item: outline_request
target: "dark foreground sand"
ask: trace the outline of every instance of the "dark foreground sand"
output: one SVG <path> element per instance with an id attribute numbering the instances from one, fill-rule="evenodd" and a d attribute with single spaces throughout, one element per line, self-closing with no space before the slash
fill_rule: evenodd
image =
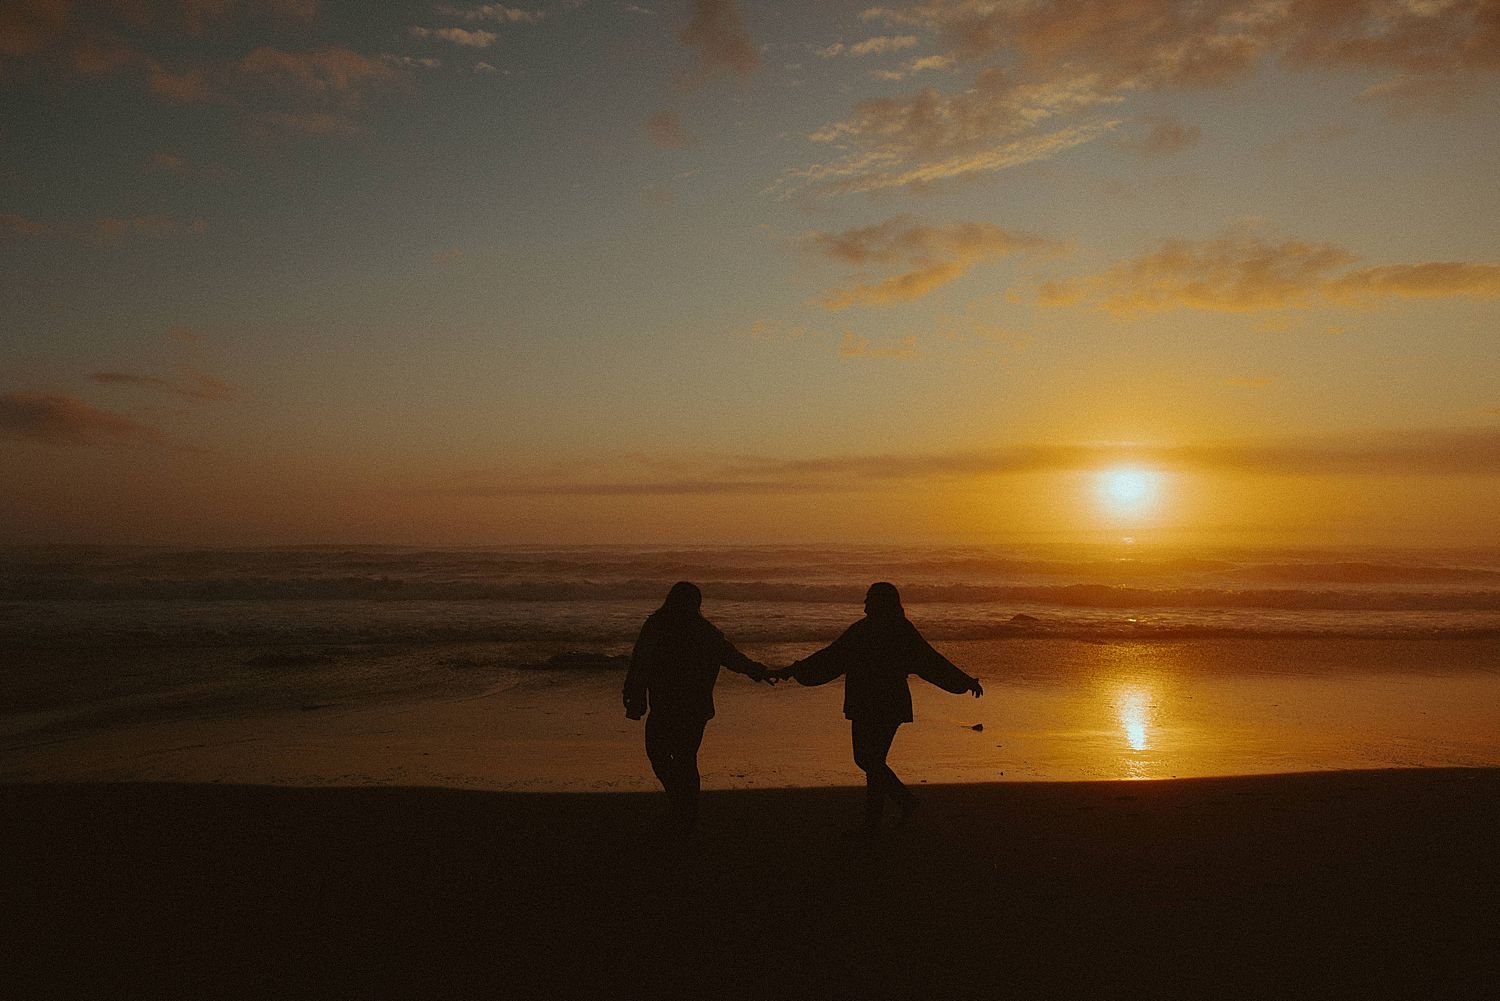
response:
<path id="1" fill-rule="evenodd" d="M 686 845 L 663 838 L 656 794 L 496 794 L 431 788 L 301 788 L 148 784 L 0 786 L 0 996 L 7 998 L 1007 998 L 1496 998 L 1500 989 L 1500 769 L 1327 773 L 1144 783 L 1020 784 L 923 787 L 924 811 L 914 826 L 868 844 L 837 839 L 861 793 L 850 789 L 709 792 L 701 835 Z"/>

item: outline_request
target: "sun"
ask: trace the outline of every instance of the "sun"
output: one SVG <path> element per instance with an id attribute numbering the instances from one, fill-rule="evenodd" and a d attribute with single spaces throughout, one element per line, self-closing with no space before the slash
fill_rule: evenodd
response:
<path id="1" fill-rule="evenodd" d="M 1133 468 L 1115 468 L 1098 473 L 1096 484 L 1097 492 L 1104 511 L 1113 517 L 1137 517 L 1149 513 L 1155 506 L 1161 485 L 1161 474 L 1153 471 Z"/>

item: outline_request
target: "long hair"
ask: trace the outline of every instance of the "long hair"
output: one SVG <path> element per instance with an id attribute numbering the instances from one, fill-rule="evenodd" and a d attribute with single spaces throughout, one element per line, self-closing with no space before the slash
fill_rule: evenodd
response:
<path id="1" fill-rule="evenodd" d="M 663 614 L 675 618 L 697 618 L 701 616 L 702 592 L 694 583 L 680 580 L 671 587 L 659 611 Z"/>
<path id="2" fill-rule="evenodd" d="M 894 585 L 888 582 L 877 582 L 870 586 L 865 597 L 866 615 L 872 618 L 889 619 L 904 619 L 905 615 L 898 591 Z"/>

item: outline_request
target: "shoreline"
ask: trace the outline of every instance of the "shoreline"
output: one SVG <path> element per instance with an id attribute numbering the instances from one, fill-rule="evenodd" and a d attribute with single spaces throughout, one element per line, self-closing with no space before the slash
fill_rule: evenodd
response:
<path id="1" fill-rule="evenodd" d="M 1493 934 L 1500 889 L 1500 768 L 1329 772 L 1137 782 L 1006 783 L 922 786 L 919 820 L 872 843 L 842 841 L 836 833 L 858 814 L 858 788 L 707 791 L 701 833 L 685 845 L 664 837 L 657 793 L 511 793 L 416 787 L 311 788 L 141 783 L 0 785 L 0 860 L 9 955 L 1 975 L 11 997 L 511 997 L 522 998 L 1249 997 L 1480 999 L 1500 980 L 1500 943 Z"/>

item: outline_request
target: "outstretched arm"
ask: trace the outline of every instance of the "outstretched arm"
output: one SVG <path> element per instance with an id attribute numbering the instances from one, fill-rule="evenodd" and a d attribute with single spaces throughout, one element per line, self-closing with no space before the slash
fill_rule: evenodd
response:
<path id="1" fill-rule="evenodd" d="M 784 676 L 795 678 L 800 685 L 815 686 L 827 683 L 845 674 L 854 655 L 857 642 L 851 637 L 852 627 L 830 645 L 794 663 L 784 670 Z"/>
<path id="2" fill-rule="evenodd" d="M 936 650 L 913 627 L 911 655 L 914 673 L 926 681 L 954 694 L 971 693 L 977 698 L 983 695 L 983 688 L 978 679 L 964 672 Z"/>
<path id="3" fill-rule="evenodd" d="M 774 683 L 769 669 L 764 665 L 750 658 L 738 650 L 726 637 L 722 642 L 720 657 L 720 664 L 730 670 L 746 675 L 756 681 Z"/>

